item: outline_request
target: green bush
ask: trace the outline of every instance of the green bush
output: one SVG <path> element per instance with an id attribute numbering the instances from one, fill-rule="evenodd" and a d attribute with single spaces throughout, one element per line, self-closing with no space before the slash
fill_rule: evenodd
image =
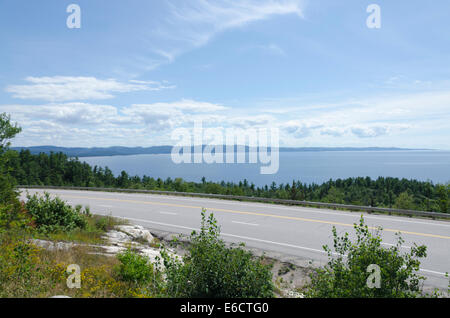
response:
<path id="1" fill-rule="evenodd" d="M 272 275 L 268 266 L 262 264 L 260 260 L 255 260 L 251 253 L 239 248 L 232 248 L 226 247 L 224 242 L 219 239 L 220 230 L 212 213 L 207 220 L 203 209 L 201 229 L 199 233 L 193 231 L 190 237 L 190 244 L 187 255 L 183 257 L 182 261 L 170 257 L 166 251 L 162 251 L 167 280 L 167 293 L 173 297 L 196 297 L 219 298 L 241 298 L 264 297 L 273 297 L 273 290 Z"/>
<path id="2" fill-rule="evenodd" d="M 417 246 L 415 243 L 408 254 L 401 254 L 400 250 L 404 240 L 397 234 L 397 245 L 386 249 L 380 245 L 382 241 L 380 237 L 381 228 L 377 228 L 372 235 L 362 216 L 359 223 L 354 225 L 356 232 L 356 242 L 351 242 L 347 232 L 342 237 L 338 237 L 335 226 L 333 227 L 334 245 L 334 253 L 328 246 L 324 246 L 324 250 L 328 253 L 329 263 L 323 268 L 317 269 L 311 276 L 311 283 L 305 288 L 305 295 L 309 297 L 332 298 L 336 297 L 365 298 L 394 298 L 417 297 L 422 294 L 422 283 L 425 278 L 416 274 L 420 265 L 419 258 L 426 257 L 426 246 Z M 368 281 L 372 272 L 367 270 L 372 263 L 380 267 L 380 283 L 379 288 L 371 286 Z"/>
<path id="3" fill-rule="evenodd" d="M 150 282 L 154 275 L 153 265 L 150 263 L 148 258 L 139 254 L 131 249 L 127 249 L 127 250 L 116 255 L 121 264 L 116 267 L 116 272 L 120 280 L 131 283 L 134 283 L 138 285 L 142 285 Z"/>
<path id="4" fill-rule="evenodd" d="M 70 231 L 76 229 L 83 229 L 87 226 L 86 216 L 81 211 L 81 206 L 73 208 L 57 197 L 52 199 L 49 193 L 44 193 L 44 196 L 39 196 L 35 193 L 33 196 L 27 195 L 27 200 L 25 207 L 33 218 L 35 224 L 39 231 L 46 233 L 49 233 L 61 230 L 64 231 Z"/>

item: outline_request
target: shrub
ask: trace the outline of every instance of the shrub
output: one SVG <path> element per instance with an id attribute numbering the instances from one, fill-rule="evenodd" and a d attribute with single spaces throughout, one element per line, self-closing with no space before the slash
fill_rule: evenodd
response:
<path id="1" fill-rule="evenodd" d="M 201 228 L 200 232 L 193 231 L 190 237 L 191 241 L 187 255 L 183 257 L 182 261 L 170 257 L 164 249 L 161 253 L 166 270 L 167 282 L 167 292 L 169 296 L 178 297 L 238 298 L 265 297 L 272 297 L 274 287 L 272 281 L 272 275 L 268 266 L 262 264 L 260 260 L 255 260 L 251 253 L 240 248 L 228 248 L 219 237 L 220 230 L 212 213 L 206 220 L 205 210 L 203 210 Z"/>
<path id="2" fill-rule="evenodd" d="M 131 249 L 127 249 L 127 250 L 121 253 L 117 254 L 117 257 L 120 262 L 120 265 L 116 267 L 116 271 L 119 278 L 123 281 L 133 283 L 140 285 L 150 282 L 153 277 L 154 272 L 153 269 L 153 265 L 150 263 L 148 258 L 139 254 Z"/>
<path id="3" fill-rule="evenodd" d="M 329 262 L 324 268 L 318 269 L 311 276 L 311 282 L 306 288 L 305 296 L 310 297 L 324 297 L 328 298 L 339 297 L 377 298 L 416 297 L 421 295 L 422 281 L 426 278 L 416 275 L 420 265 L 419 258 L 426 257 L 426 246 L 418 246 L 414 244 L 409 253 L 402 255 L 400 251 L 403 240 L 397 233 L 397 244 L 389 248 L 381 247 L 380 228 L 376 228 L 374 235 L 369 230 L 368 226 L 364 224 L 364 220 L 361 216 L 360 223 L 354 225 L 356 233 L 356 242 L 351 242 L 346 232 L 342 237 L 338 237 L 335 226 L 333 227 L 334 245 L 334 254 L 328 246 L 324 246 L 324 250 L 328 253 Z M 379 289 L 368 284 L 371 272 L 367 270 L 372 263 L 380 267 L 380 284 Z"/>
<path id="4" fill-rule="evenodd" d="M 57 197 L 53 199 L 51 198 L 49 193 L 44 193 L 44 197 L 39 197 L 36 193 L 33 196 L 27 195 L 28 202 L 24 205 L 33 218 L 35 224 L 40 231 L 45 233 L 59 231 L 57 230 L 70 231 L 77 228 L 84 229 L 87 224 L 85 217 L 81 212 L 81 207 L 75 209 L 68 205 L 63 201 Z"/>

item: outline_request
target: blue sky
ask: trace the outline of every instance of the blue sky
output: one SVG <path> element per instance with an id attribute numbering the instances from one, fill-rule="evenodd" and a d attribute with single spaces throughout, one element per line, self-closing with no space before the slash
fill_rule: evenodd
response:
<path id="1" fill-rule="evenodd" d="M 0 112 L 7 112 L 24 130 L 12 143 L 17 146 L 47 145 L 70 146 L 146 146 L 176 143 L 171 138 L 172 130 L 181 127 L 192 127 L 195 120 L 202 120 L 205 126 L 220 128 L 236 127 L 241 128 L 279 127 L 281 146 L 384 146 L 450 149 L 450 22 L 448 15 L 450 4 L 447 0 L 436 0 L 431 3 L 421 1 L 351 0 L 347 1 L 321 0 L 164 1 L 44 0 L 39 1 L 3 0 L 0 4 Z M 81 29 L 70 29 L 66 27 L 67 7 L 72 2 L 81 7 Z M 377 3 L 381 9 L 381 29 L 369 29 L 366 24 L 368 4 Z"/>

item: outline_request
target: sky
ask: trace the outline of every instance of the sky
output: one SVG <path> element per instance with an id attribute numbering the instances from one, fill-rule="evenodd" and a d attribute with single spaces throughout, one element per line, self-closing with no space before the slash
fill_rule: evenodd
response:
<path id="1" fill-rule="evenodd" d="M 171 133 L 178 128 L 192 128 L 195 121 L 202 121 L 204 127 L 246 129 L 279 128 L 281 146 L 304 147 L 394 147 L 450 149 L 450 2 L 446 0 L 423 1 L 351 0 L 344 1 L 326 0 L 200 0 L 130 1 L 108 0 L 0 0 L 0 112 L 6 112 L 23 130 L 13 141 L 12 146 L 50 145 L 72 147 L 146 146 L 175 144 Z M 80 28 L 69 28 L 66 22 L 73 12 L 66 12 L 71 3 L 80 7 Z M 380 7 L 380 28 L 368 28 L 367 21 L 372 12 L 366 10 L 372 3 Z"/>

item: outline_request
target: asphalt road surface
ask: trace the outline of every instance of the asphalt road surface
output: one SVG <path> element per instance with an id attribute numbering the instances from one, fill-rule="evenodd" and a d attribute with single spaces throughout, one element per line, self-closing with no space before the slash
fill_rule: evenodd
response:
<path id="1" fill-rule="evenodd" d="M 353 237 L 353 224 L 358 223 L 362 213 L 368 227 L 382 226 L 383 244 L 388 247 L 396 243 L 396 233 L 400 232 L 403 239 L 402 250 L 407 253 L 414 243 L 427 246 L 427 258 L 421 261 L 421 274 L 427 278 L 426 285 L 446 289 L 450 281 L 444 274 L 450 271 L 450 222 L 446 221 L 383 215 L 371 215 L 359 212 L 348 212 L 313 208 L 286 206 L 262 203 L 244 202 L 211 199 L 161 195 L 65 190 L 45 190 L 51 194 L 59 197 L 72 205 L 80 204 L 89 206 L 93 214 L 110 214 L 114 216 L 127 218 L 134 223 L 142 225 L 149 229 L 187 234 L 200 227 L 202 207 L 214 214 L 221 228 L 221 235 L 225 241 L 233 243 L 244 242 L 246 246 L 306 261 L 311 260 L 316 264 L 326 264 L 327 256 L 322 247 L 325 243 L 333 247 L 332 227 L 335 226 L 339 235 L 347 232 Z M 44 190 L 28 189 L 22 189 L 21 198 L 25 199 L 27 190 L 31 195 L 36 192 L 43 193 Z"/>

